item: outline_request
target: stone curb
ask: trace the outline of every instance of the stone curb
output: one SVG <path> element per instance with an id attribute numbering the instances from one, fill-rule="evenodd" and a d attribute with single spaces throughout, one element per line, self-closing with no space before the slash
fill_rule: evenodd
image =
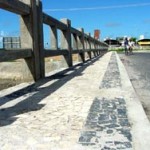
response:
<path id="1" fill-rule="evenodd" d="M 122 86 L 124 94 L 124 95 L 126 98 L 127 107 L 128 111 L 128 116 L 132 125 L 132 129 L 133 141 L 134 145 L 133 146 L 135 150 L 149 150 L 150 148 L 150 123 L 145 113 L 141 103 L 131 83 L 128 75 L 126 70 L 119 57 L 116 52 L 118 64 L 120 72 L 122 83 L 123 83 Z"/>

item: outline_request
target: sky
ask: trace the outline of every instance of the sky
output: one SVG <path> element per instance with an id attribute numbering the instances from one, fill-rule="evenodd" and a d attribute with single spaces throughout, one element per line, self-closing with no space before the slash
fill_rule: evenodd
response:
<path id="1" fill-rule="evenodd" d="M 43 11 L 49 15 L 59 20 L 63 18 L 67 18 L 71 21 L 72 27 L 77 28 L 84 28 L 84 31 L 88 33 L 94 34 L 94 30 L 97 29 L 101 31 L 101 35 L 100 40 L 102 40 L 106 38 L 110 38 L 114 39 L 117 37 L 121 37 L 126 36 L 131 37 L 135 37 L 138 39 L 142 34 L 146 38 L 150 38 L 150 0 L 112 0 L 107 1 L 99 0 L 42 0 L 43 6 Z M 0 9 L 0 40 L 2 36 L 17 36 L 20 34 L 19 19 L 18 15 L 13 15 L 15 14 Z M 46 39 L 49 33 L 47 32 L 48 26 L 44 25 L 44 38 Z"/>

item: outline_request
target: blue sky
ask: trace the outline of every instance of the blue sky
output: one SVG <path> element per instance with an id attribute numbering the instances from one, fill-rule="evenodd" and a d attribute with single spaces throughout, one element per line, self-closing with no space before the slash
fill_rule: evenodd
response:
<path id="1" fill-rule="evenodd" d="M 115 38 L 119 36 L 134 36 L 138 38 L 141 35 L 145 35 L 145 37 L 150 38 L 150 1 L 148 0 L 128 0 L 124 1 L 118 0 L 111 0 L 107 1 L 97 0 L 62 0 L 64 1 L 57 0 L 53 1 L 47 0 L 43 0 L 43 7 L 45 12 L 54 17 L 58 19 L 63 18 L 69 18 L 72 22 L 72 26 L 77 28 L 79 27 L 83 27 L 85 31 L 85 32 L 89 32 L 93 34 L 94 29 L 100 29 L 101 31 L 101 37 L 102 39 L 106 37 Z"/>
<path id="2" fill-rule="evenodd" d="M 150 38 L 150 0 L 128 0 L 124 1 L 118 0 L 110 0 L 108 1 L 96 0 L 42 0 L 43 4 L 43 8 L 44 12 L 55 18 L 59 20 L 62 18 L 66 18 L 70 19 L 73 27 L 76 28 L 84 28 L 85 32 L 90 32 L 93 36 L 94 29 L 98 29 L 101 30 L 101 40 L 107 37 L 114 39 L 119 36 L 131 36 L 139 38 L 140 35 L 144 35 L 146 38 Z M 19 18 L 18 16 L 8 12 L 0 9 L 0 36 L 19 36 Z M 45 37 L 48 36 L 48 32 L 45 32 L 46 33 Z M 44 31 L 48 28 L 44 26 Z"/>

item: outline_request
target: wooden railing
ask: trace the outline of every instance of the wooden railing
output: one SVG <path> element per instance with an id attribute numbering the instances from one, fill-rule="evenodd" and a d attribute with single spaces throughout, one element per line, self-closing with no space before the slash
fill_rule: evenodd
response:
<path id="1" fill-rule="evenodd" d="M 72 57 L 73 54 L 79 54 L 79 55 L 84 63 L 85 59 L 85 53 L 87 53 L 90 59 L 99 55 L 103 52 L 107 51 L 108 45 L 95 39 L 88 34 L 85 34 L 83 29 L 76 29 L 71 26 L 71 21 L 67 19 L 63 19 L 60 21 L 44 13 L 43 13 L 41 1 L 37 0 L 0 0 L 0 8 L 20 15 L 21 37 L 21 49 L 13 50 L 6 49 L 4 50 L 0 50 L 0 62 L 21 59 L 21 58 L 25 59 L 29 69 L 28 69 L 31 74 L 30 76 L 26 76 L 26 78 L 31 78 L 31 77 L 35 80 L 45 77 L 45 66 L 44 57 L 49 57 L 63 55 L 69 67 L 73 66 L 73 62 Z M 43 30 L 43 23 L 49 26 L 51 31 L 50 38 L 51 40 L 50 49 L 44 49 Z M 58 42 L 58 29 L 61 33 L 61 37 L 60 48 Z"/>

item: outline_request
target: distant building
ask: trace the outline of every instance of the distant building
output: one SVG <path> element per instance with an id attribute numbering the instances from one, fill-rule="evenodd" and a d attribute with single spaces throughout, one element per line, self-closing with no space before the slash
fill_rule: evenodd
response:
<path id="1" fill-rule="evenodd" d="M 16 49 L 21 48 L 21 46 L 20 37 L 3 37 L 3 48 L 6 49 Z"/>
<path id="2" fill-rule="evenodd" d="M 142 39 L 137 41 L 138 45 L 140 45 L 142 49 L 143 48 L 150 48 L 150 39 Z"/>
<path id="3" fill-rule="evenodd" d="M 144 39 L 144 35 L 140 35 L 140 40 Z"/>
<path id="4" fill-rule="evenodd" d="M 123 46 L 124 46 L 124 41 L 125 37 L 117 37 L 116 40 L 120 42 L 119 43 Z"/>
<path id="5" fill-rule="evenodd" d="M 100 30 L 94 30 L 94 38 L 98 40 L 100 40 Z"/>
<path id="6" fill-rule="evenodd" d="M 107 39 L 103 42 L 107 43 L 110 47 L 117 47 L 121 46 L 121 43 L 117 40 L 111 39 Z"/>

